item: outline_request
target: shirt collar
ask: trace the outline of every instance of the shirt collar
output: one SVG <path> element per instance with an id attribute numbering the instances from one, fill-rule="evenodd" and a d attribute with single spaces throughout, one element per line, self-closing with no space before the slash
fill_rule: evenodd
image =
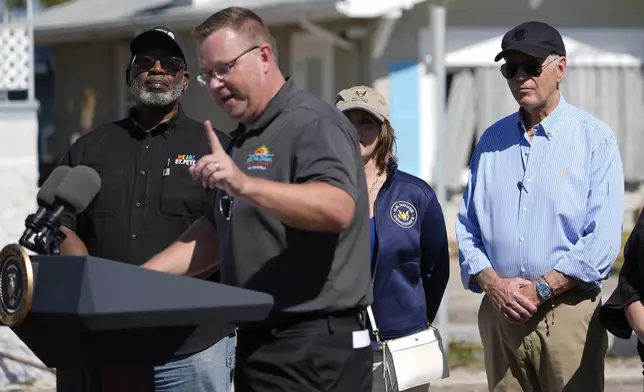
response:
<path id="1" fill-rule="evenodd" d="M 233 148 L 242 144 L 245 139 L 261 133 L 283 110 L 291 95 L 299 90 L 292 78 L 287 77 L 285 82 L 252 125 L 248 127 L 242 123 L 239 123 L 236 129 L 230 133 L 231 140 L 229 151 Z"/>
<path id="2" fill-rule="evenodd" d="M 554 136 L 557 130 L 557 125 L 568 109 L 569 105 L 564 98 L 563 94 L 560 93 L 559 102 L 556 108 L 538 124 L 534 125 L 535 136 L 542 133 L 549 139 Z M 524 110 L 521 107 L 518 112 L 515 114 L 518 127 L 521 133 L 525 132 L 525 127 L 523 123 L 522 114 Z"/>
<path id="3" fill-rule="evenodd" d="M 287 77 L 285 82 L 255 121 L 249 128 L 249 130 L 258 130 L 267 127 L 283 110 L 285 105 L 293 94 L 299 90 L 291 77 Z"/>
<path id="4" fill-rule="evenodd" d="M 129 125 L 128 129 L 133 137 L 140 138 L 145 138 L 148 133 L 153 137 L 156 136 L 161 135 L 166 139 L 174 133 L 185 117 L 181 104 L 179 104 L 177 112 L 174 116 L 153 128 L 147 132 L 138 123 L 135 119 L 136 111 L 136 107 L 132 107 L 129 112 L 128 121 Z"/>

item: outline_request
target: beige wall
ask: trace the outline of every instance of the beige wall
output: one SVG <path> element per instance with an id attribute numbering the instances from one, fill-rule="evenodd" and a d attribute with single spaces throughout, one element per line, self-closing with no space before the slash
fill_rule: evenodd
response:
<path id="1" fill-rule="evenodd" d="M 349 40 L 354 44 L 355 49 L 345 49 L 336 45 L 334 54 L 335 60 L 335 87 L 334 92 L 351 86 L 361 84 L 371 84 L 370 76 L 364 71 L 369 69 L 366 66 L 370 60 L 369 55 L 369 40 L 365 38 Z M 339 36 L 343 36 L 350 27 L 356 28 L 360 27 L 368 29 L 370 24 L 369 21 L 346 20 L 342 21 L 326 23 L 319 23 L 320 26 Z M 294 31 L 302 31 L 297 27 L 293 27 Z"/>
<path id="2" fill-rule="evenodd" d="M 54 47 L 55 67 L 55 141 L 54 152 L 59 160 L 69 146 L 71 135 L 80 131 L 80 109 L 85 89 L 90 88 L 95 91 L 97 96 L 94 126 L 119 119 L 122 101 L 119 97 L 120 93 L 125 92 L 124 71 L 129 56 L 127 52 L 119 57 L 118 51 L 126 49 L 130 38 L 125 37 L 118 40 L 79 43 L 59 44 Z M 194 80 L 198 72 L 198 63 L 195 43 L 190 38 L 190 33 L 180 32 L 189 69 L 192 75 L 191 84 L 180 100 L 187 114 L 198 121 L 211 120 L 215 126 L 227 133 L 235 128 L 235 122 L 213 104 L 205 89 Z M 363 42 L 356 42 L 356 50 L 350 51 L 340 48 L 335 48 L 335 91 L 357 83 L 369 83 L 368 75 L 363 71 L 368 68 L 359 64 L 365 50 Z M 290 40 L 292 32 L 301 31 L 300 26 L 282 26 L 271 29 L 277 41 L 279 66 L 288 77 L 290 61 Z M 340 32 L 346 29 L 346 24 L 336 23 L 327 25 L 330 30 Z"/>
<path id="3" fill-rule="evenodd" d="M 80 131 L 80 111 L 85 89 L 90 88 L 96 92 L 96 108 L 93 122 L 94 126 L 119 119 L 125 99 L 118 96 L 127 93 L 124 76 L 129 56 L 127 51 L 128 37 L 122 39 L 81 43 L 58 44 L 54 47 L 55 69 L 54 97 L 55 123 L 55 141 L 54 152 L 59 160 L 69 147 L 72 134 Z M 205 89 L 198 85 L 195 79 L 198 69 L 196 50 L 194 44 L 189 39 L 189 33 L 184 33 L 184 48 L 190 72 L 192 73 L 191 84 L 181 100 L 184 108 L 188 115 L 200 121 L 210 119 L 215 125 L 224 130 L 229 131 L 234 127 L 234 122 L 213 105 Z"/>
<path id="4" fill-rule="evenodd" d="M 56 45 L 54 55 L 54 114 L 55 133 L 53 153 L 60 159 L 69 145 L 69 141 L 72 134 L 81 130 L 80 121 L 81 106 L 86 89 L 92 89 L 96 94 L 96 106 L 94 124 L 99 124 L 114 120 L 118 112 L 117 105 L 116 83 L 123 83 L 123 71 L 119 75 L 114 71 L 115 55 L 111 42 L 93 42 L 89 43 L 81 43 Z"/>
<path id="5" fill-rule="evenodd" d="M 190 39 L 189 32 L 182 34 L 185 54 L 193 75 L 193 81 L 181 100 L 187 113 L 198 121 L 209 119 L 217 126 L 224 131 L 232 131 L 237 124 L 213 104 L 205 89 L 196 83 L 194 78 L 198 72 L 198 62 L 195 43 Z M 357 42 L 357 51 L 350 51 L 337 47 L 335 49 L 335 92 L 354 84 L 361 83 L 368 83 L 369 79 L 365 73 L 360 71 L 360 60 L 363 50 L 361 42 Z M 290 64 L 291 58 L 290 41 L 292 33 L 302 31 L 298 26 L 282 26 L 272 28 L 271 31 L 276 40 L 278 51 L 278 62 L 281 69 L 287 77 L 290 73 Z M 336 23 L 323 26 L 331 31 L 340 32 L 346 28 L 346 24 Z"/>

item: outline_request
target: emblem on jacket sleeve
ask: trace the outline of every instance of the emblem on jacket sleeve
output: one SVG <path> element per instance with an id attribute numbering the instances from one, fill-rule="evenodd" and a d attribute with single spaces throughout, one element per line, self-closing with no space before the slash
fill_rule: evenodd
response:
<path id="1" fill-rule="evenodd" d="M 417 210 L 415 206 L 409 202 L 405 201 L 397 201 L 392 204 L 390 211 L 390 216 L 393 221 L 398 225 L 403 228 L 410 228 L 414 226 L 417 220 Z"/>

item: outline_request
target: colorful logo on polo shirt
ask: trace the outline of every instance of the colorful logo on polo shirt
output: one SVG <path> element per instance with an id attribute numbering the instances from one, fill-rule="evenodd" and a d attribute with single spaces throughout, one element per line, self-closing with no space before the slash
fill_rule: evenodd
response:
<path id="1" fill-rule="evenodd" d="M 196 159 L 197 159 L 195 155 L 182 154 L 178 154 L 174 162 L 177 165 L 181 165 L 192 166 L 196 164 Z"/>
<path id="2" fill-rule="evenodd" d="M 392 220 L 401 227 L 406 228 L 410 228 L 414 226 L 417 220 L 417 210 L 415 206 L 409 202 L 405 201 L 397 201 L 392 204 L 390 211 L 390 215 Z"/>
<path id="3" fill-rule="evenodd" d="M 246 161 L 247 169 L 250 170 L 265 170 L 273 164 L 273 158 L 274 154 L 270 152 L 270 150 L 266 145 L 262 145 L 253 152 L 249 154 Z"/>

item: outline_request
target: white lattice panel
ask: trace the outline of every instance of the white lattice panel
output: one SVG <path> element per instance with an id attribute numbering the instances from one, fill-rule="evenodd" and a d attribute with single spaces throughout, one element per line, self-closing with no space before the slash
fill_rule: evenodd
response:
<path id="1" fill-rule="evenodd" d="M 7 165 L 6 162 L 0 162 L 0 205 L 2 205 L 2 210 L 0 210 L 0 248 L 9 243 L 16 242 L 24 230 L 24 220 L 28 214 L 33 213 L 37 208 L 35 202 L 36 198 L 37 170 L 36 163 L 26 164 L 24 168 L 13 165 Z"/>
<path id="2" fill-rule="evenodd" d="M 30 54 L 29 47 L 30 43 L 27 27 L 0 27 L 0 90 L 26 90 L 29 88 L 30 66 Z"/>

